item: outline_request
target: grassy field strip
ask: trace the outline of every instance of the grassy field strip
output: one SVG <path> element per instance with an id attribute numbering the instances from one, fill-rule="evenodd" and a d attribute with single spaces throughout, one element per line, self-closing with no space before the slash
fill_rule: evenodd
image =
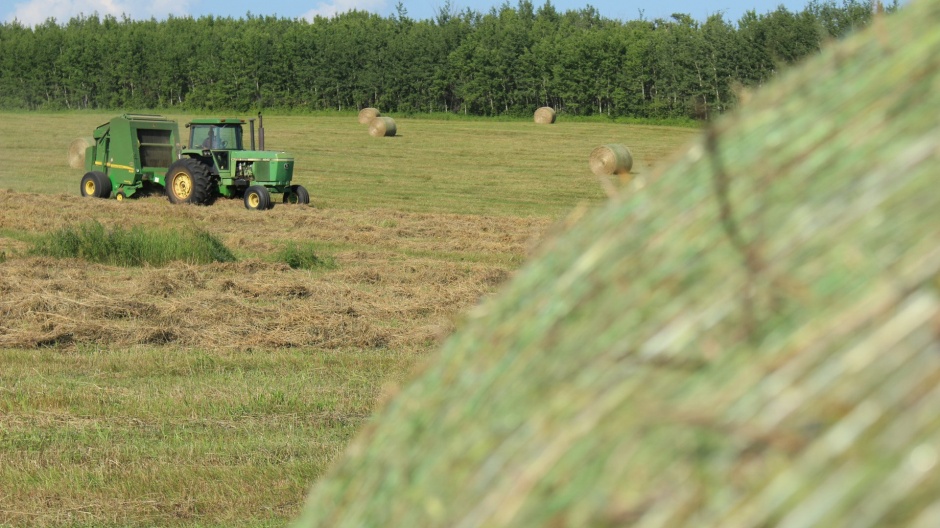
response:
<path id="1" fill-rule="evenodd" d="M 296 181 L 310 189 L 315 206 L 323 208 L 356 209 L 386 208 L 399 211 L 524 216 L 540 215 L 559 216 L 579 201 L 595 202 L 604 196 L 586 163 L 591 150 L 598 145 L 614 142 L 626 144 L 633 150 L 635 171 L 642 174 L 698 131 L 668 127 L 648 127 L 582 122 L 536 125 L 530 122 L 442 121 L 419 119 L 398 119 L 399 137 L 374 139 L 353 116 L 322 117 L 270 116 L 266 120 L 266 148 L 289 151 L 297 157 Z M 0 147 L 0 156 L 9 161 L 0 179 L 0 188 L 45 193 L 76 193 L 82 171 L 70 169 L 66 163 L 67 144 L 76 137 L 90 135 L 95 126 L 106 122 L 114 113 L 80 113 L 72 114 L 0 114 L 0 133 L 12 140 Z M 168 115 L 182 123 L 196 116 Z"/>
<path id="2" fill-rule="evenodd" d="M 0 480 L 3 484 L 3 508 L 30 513 L 21 515 L 8 511 L 0 512 L 0 521 L 13 525 L 106 524 L 172 524 L 199 519 L 240 522 L 257 517 L 285 520 L 293 516 L 305 490 L 368 416 L 383 381 L 403 376 L 405 351 L 315 350 L 268 350 L 261 352 L 233 352 L 182 350 L 163 347 L 110 350 L 82 348 L 69 352 L 56 350 L 22 351 L 0 350 L 3 375 L 0 390 Z"/>

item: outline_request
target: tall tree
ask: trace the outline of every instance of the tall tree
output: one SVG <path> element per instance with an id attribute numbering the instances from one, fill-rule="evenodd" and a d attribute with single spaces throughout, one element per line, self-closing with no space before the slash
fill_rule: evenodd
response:
<path id="1" fill-rule="evenodd" d="M 782 7 L 764 14 L 748 11 L 735 25 L 714 14 L 702 23 L 681 12 L 666 19 L 625 21 L 606 19 L 593 7 L 560 12 L 547 0 L 537 8 L 528 0 L 508 1 L 484 14 L 468 10 L 460 11 L 447 0 L 431 20 L 413 20 L 402 3 L 389 18 L 357 10 L 310 21 L 251 15 L 237 19 L 226 17 L 169 17 L 164 21 L 94 16 L 76 16 L 61 24 L 52 19 L 29 28 L 16 21 L 0 23 L 0 108 L 52 109 L 180 107 L 195 111 L 247 111 L 255 108 L 354 109 L 373 105 L 392 112 L 450 111 L 483 115 L 525 115 L 543 104 L 577 115 L 710 118 L 734 106 L 734 85 L 762 85 L 781 69 L 818 50 L 824 40 L 871 22 L 871 7 L 858 0 L 811 0 L 805 10 L 794 13 Z M 897 10 L 896 0 L 886 11 Z"/>

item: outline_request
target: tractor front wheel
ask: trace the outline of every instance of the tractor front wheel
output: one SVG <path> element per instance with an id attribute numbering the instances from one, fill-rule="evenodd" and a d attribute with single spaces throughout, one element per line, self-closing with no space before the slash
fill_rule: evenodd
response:
<path id="1" fill-rule="evenodd" d="M 97 171 L 85 173 L 81 181 L 80 191 L 83 197 L 107 198 L 111 195 L 112 185 L 110 179 L 104 173 Z"/>
<path id="2" fill-rule="evenodd" d="M 284 193 L 283 199 L 284 203 L 295 204 L 309 204 L 310 198 L 308 191 L 302 185 L 292 185 L 287 192 Z"/>
<path id="3" fill-rule="evenodd" d="M 170 202 L 175 204 L 184 203 L 190 203 L 202 205 L 208 203 L 211 197 L 210 195 L 211 181 L 208 167 L 200 161 L 190 158 L 183 158 L 170 165 L 165 177 L 166 189 L 166 194 Z"/>
<path id="4" fill-rule="evenodd" d="M 245 191 L 244 200 L 245 207 L 250 210 L 265 210 L 273 207 L 269 191 L 264 186 L 251 186 Z"/>

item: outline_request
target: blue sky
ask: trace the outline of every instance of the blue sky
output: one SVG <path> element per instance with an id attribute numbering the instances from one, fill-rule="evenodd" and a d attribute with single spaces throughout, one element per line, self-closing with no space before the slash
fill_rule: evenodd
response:
<path id="1" fill-rule="evenodd" d="M 112 14 L 119 17 L 124 13 L 135 19 L 164 18 L 169 14 L 198 17 L 204 15 L 242 17 L 249 12 L 259 15 L 276 15 L 280 17 L 312 19 L 314 15 L 330 16 L 354 9 L 372 12 L 384 16 L 395 13 L 398 0 L 285 0 L 274 2 L 237 0 L 5 0 L 0 8 L 0 19 L 7 21 L 17 20 L 27 25 L 35 25 L 53 16 L 60 24 L 79 14 Z M 652 3 L 628 0 L 553 0 L 552 3 L 559 12 L 593 5 L 604 17 L 628 20 L 640 18 L 641 9 L 645 19 L 665 18 L 676 12 L 689 14 L 696 19 L 703 20 L 712 14 L 722 12 L 726 19 L 735 22 L 749 9 L 764 14 L 781 5 L 792 11 L 802 10 L 809 0 L 657 0 Z M 411 19 L 431 19 L 445 4 L 446 0 L 401 0 Z M 452 0 L 451 4 L 459 11 L 469 9 L 484 13 L 495 7 L 503 4 L 503 0 Z M 544 5 L 544 0 L 531 0 L 536 7 Z M 510 5 L 517 5 L 517 0 L 510 0 Z"/>

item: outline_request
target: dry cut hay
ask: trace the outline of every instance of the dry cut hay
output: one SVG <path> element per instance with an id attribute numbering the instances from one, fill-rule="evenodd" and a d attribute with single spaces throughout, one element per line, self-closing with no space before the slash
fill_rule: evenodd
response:
<path id="1" fill-rule="evenodd" d="M 534 119 L 535 123 L 540 124 L 551 124 L 555 122 L 556 118 L 556 114 L 553 108 L 549 107 L 542 107 L 537 109 L 534 115 Z"/>
<path id="2" fill-rule="evenodd" d="M 550 226 L 548 219 L 407 213 L 372 209 L 361 211 L 287 211 L 279 224 L 260 224 L 247 228 L 237 222 L 244 209 L 234 201 L 220 201 L 209 211 L 192 214 L 157 197 L 135 200 L 134 212 L 115 201 L 96 203 L 71 194 L 48 200 L 36 200 L 35 196 L 0 189 L 0 275 L 0 348 L 70 347 L 90 343 L 105 347 L 164 346 L 222 349 L 306 347 L 335 350 L 353 347 L 423 350 L 451 328 L 454 315 L 470 306 L 507 278 L 513 266 L 503 263 L 482 263 L 403 255 L 462 254 L 509 254 L 521 259 L 529 249 L 530 239 Z M 357 248 L 334 254 L 338 266 L 314 278 L 281 262 L 254 260 L 199 265 L 180 262 L 148 271 L 137 268 L 124 268 L 124 279 L 114 282 L 115 267 L 78 260 L 28 256 L 31 244 L 3 236 L 2 231 L 53 231 L 88 217 L 93 212 L 103 225 L 127 228 L 153 222 L 177 226 L 180 221 L 215 222 L 212 233 L 229 246 L 266 259 L 290 241 L 341 243 Z M 382 227 L 375 215 L 392 220 L 392 225 Z"/>
<path id="3" fill-rule="evenodd" d="M 624 175 L 629 173 L 632 168 L 633 160 L 631 152 L 625 145 L 619 144 L 608 144 L 594 148 L 589 156 L 589 165 L 592 173 L 599 176 L 612 175 Z"/>
<path id="4" fill-rule="evenodd" d="M 92 137 L 80 137 L 71 141 L 69 145 L 67 158 L 69 166 L 74 169 L 80 169 L 84 168 L 85 155 L 87 147 L 94 145 L 95 141 Z"/>
<path id="5" fill-rule="evenodd" d="M 358 115 L 358 122 L 361 124 L 370 124 L 373 119 L 381 116 L 381 115 L 378 109 L 370 107 L 361 109 Z"/>
<path id="6" fill-rule="evenodd" d="M 395 121 L 389 117 L 376 117 L 370 121 L 369 128 L 369 133 L 374 137 L 388 137 L 395 136 L 397 132 L 397 127 Z"/>

